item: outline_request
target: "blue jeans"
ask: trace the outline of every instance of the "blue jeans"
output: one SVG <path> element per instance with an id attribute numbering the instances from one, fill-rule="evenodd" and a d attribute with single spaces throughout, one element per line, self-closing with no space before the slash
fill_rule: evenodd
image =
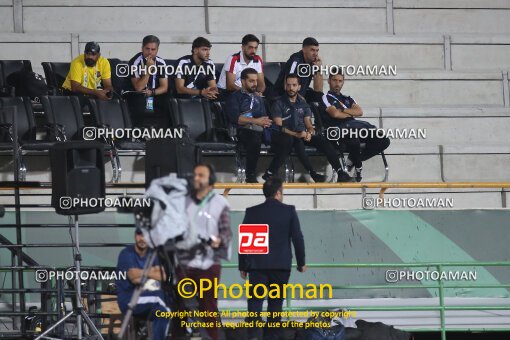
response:
<path id="1" fill-rule="evenodd" d="M 170 311 L 170 308 L 165 305 L 164 295 L 162 291 L 158 291 L 151 295 L 143 295 L 139 297 L 138 303 L 135 307 L 133 311 L 133 315 L 146 318 L 152 322 L 152 340 L 164 340 L 168 332 L 169 320 L 170 319 L 166 318 L 156 317 L 156 311 Z"/>

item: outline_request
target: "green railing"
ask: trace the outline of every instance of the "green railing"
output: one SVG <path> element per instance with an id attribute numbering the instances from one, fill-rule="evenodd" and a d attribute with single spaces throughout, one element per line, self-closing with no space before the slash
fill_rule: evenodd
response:
<path id="1" fill-rule="evenodd" d="M 437 289 L 438 291 L 439 304 L 435 306 L 376 306 L 372 307 L 354 306 L 341 306 L 351 311 L 439 311 L 440 315 L 440 328 L 403 328 L 411 332 L 422 332 L 441 331 L 441 340 L 446 340 L 446 331 L 458 331 L 495 332 L 510 331 L 510 325 L 506 328 L 447 328 L 445 312 L 459 310 L 510 310 L 510 297 L 507 305 L 477 305 L 447 306 L 445 303 L 445 289 L 472 288 L 502 288 L 506 289 L 510 288 L 510 284 L 447 284 L 439 277 L 436 284 L 394 284 L 390 283 L 375 285 L 340 285 L 332 286 L 332 290 L 355 289 L 414 289 L 418 288 Z M 444 268 L 457 267 L 497 267 L 499 266 L 510 267 L 510 262 L 429 262 L 425 263 L 343 263 L 339 264 L 333 263 L 325 263 L 309 264 L 307 268 L 434 268 L 439 273 L 444 272 Z M 292 307 L 292 301 L 291 294 L 287 294 L 285 311 L 324 310 L 332 309 L 330 307 Z M 222 267 L 227 269 L 238 268 L 236 264 L 223 264 Z M 238 311 L 244 311 L 240 309 Z"/>

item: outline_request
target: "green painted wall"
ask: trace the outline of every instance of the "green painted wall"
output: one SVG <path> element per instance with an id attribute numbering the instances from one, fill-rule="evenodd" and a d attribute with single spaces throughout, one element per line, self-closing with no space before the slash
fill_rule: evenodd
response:
<path id="1" fill-rule="evenodd" d="M 374 263 L 433 262 L 510 261 L 510 210 L 415 211 L 391 210 L 356 210 L 352 211 L 299 211 L 301 225 L 305 238 L 308 263 Z M 341 268 L 335 269 L 317 268 L 301 274 L 294 270 L 290 281 L 304 283 L 329 283 L 333 285 L 388 284 L 385 280 L 385 273 L 388 268 Z M 435 289 L 418 288 L 414 289 L 343 290 L 334 292 L 336 298 L 401 297 L 405 298 L 438 296 Z M 107 228 L 99 226 L 91 228 L 81 227 L 80 232 L 81 243 L 131 243 L 133 228 Z M 23 243 L 70 243 L 69 228 L 40 227 L 36 228 L 23 228 Z M 50 264 L 56 266 L 72 266 L 71 250 L 67 248 L 26 248 L 26 253 L 42 264 Z M 477 270 L 477 281 L 461 283 L 488 284 L 508 284 L 510 280 L 510 267 L 447 268 L 454 270 Z M 97 248 L 81 247 L 85 266 L 101 265 L 114 266 L 121 247 Z M 48 212 L 25 212 L 22 216 L 22 224 L 68 224 L 68 218 Z M 509 297 L 509 289 L 448 289 L 445 296 L 478 297 Z M 111 213 L 79 216 L 81 224 L 95 224 L 110 223 L 131 224 L 133 220 L 130 215 Z M 15 242 L 14 213 L 8 213 L 0 222 L 0 234 Z M 223 269 L 222 283 L 242 283 L 236 269 Z M 236 230 L 243 217 L 243 212 L 235 211 L 232 215 L 232 230 Z M 0 266 L 11 264 L 8 250 L 0 249 Z M 33 274 L 27 273 L 24 278 L 28 287 L 36 287 Z M 10 274 L 0 273 L 0 282 L 7 288 L 10 283 Z M 237 250 L 237 236 L 235 234 L 233 250 Z M 237 256 L 234 252 L 232 259 L 233 264 L 237 262 Z M 402 282 L 397 284 L 419 284 L 419 282 Z M 433 284 L 424 279 L 421 284 Z"/>

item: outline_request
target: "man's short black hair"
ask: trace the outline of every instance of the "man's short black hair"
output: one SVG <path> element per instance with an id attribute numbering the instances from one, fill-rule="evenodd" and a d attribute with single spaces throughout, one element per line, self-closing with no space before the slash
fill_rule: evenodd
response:
<path id="1" fill-rule="evenodd" d="M 157 36 L 153 35 L 148 35 L 144 37 L 142 42 L 142 46 L 145 46 L 150 43 L 156 43 L 159 48 L 160 43 L 160 39 Z"/>
<path id="2" fill-rule="evenodd" d="M 212 45 L 211 44 L 209 40 L 203 37 L 197 37 L 192 43 L 192 50 L 195 48 L 206 47 L 211 48 Z"/>
<path id="3" fill-rule="evenodd" d="M 263 185 L 263 192 L 265 197 L 268 198 L 273 198 L 276 196 L 277 192 L 282 190 L 283 186 L 283 182 L 280 178 L 276 177 L 270 177 Z"/>
<path id="4" fill-rule="evenodd" d="M 242 40 L 242 45 L 244 46 L 251 42 L 256 42 L 258 45 L 260 42 L 260 41 L 255 35 L 251 34 L 248 34 L 244 36 Z"/>
<path id="5" fill-rule="evenodd" d="M 291 73 L 289 74 L 285 77 L 285 84 L 287 80 L 288 79 L 293 78 L 298 80 L 298 84 L 299 82 L 300 77 L 295 73 Z"/>
<path id="6" fill-rule="evenodd" d="M 319 46 L 319 45 L 318 41 L 314 38 L 312 37 L 308 37 L 303 40 L 302 47 L 311 46 Z"/>
<path id="7" fill-rule="evenodd" d="M 245 68 L 241 73 L 241 79 L 247 79 L 250 74 L 253 74 L 258 75 L 258 73 L 255 69 L 251 68 Z"/>
<path id="8" fill-rule="evenodd" d="M 335 76 L 339 75 L 343 77 L 344 79 L 344 76 L 340 68 L 338 72 L 339 73 L 329 73 L 328 79 L 332 79 Z"/>

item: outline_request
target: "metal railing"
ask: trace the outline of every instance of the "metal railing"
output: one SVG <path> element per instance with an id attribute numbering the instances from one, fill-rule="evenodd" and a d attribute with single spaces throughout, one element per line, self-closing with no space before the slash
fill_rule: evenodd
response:
<path id="1" fill-rule="evenodd" d="M 365 195 L 367 189 L 380 189 L 379 195 L 382 199 L 386 191 L 391 188 L 396 189 L 477 189 L 506 189 L 510 188 L 510 182 L 364 182 L 354 183 L 284 183 L 284 189 L 348 189 L 357 188 L 362 190 L 362 194 Z M 216 189 L 224 189 L 223 196 L 228 196 L 232 189 L 262 189 L 262 184 L 234 183 L 217 183 L 215 186 Z"/>
<path id="2" fill-rule="evenodd" d="M 411 332 L 422 332 L 441 331 L 441 340 L 446 340 L 446 331 L 476 331 L 495 332 L 510 331 L 510 325 L 505 328 L 447 328 L 445 311 L 466 310 L 510 310 L 510 301 L 508 304 L 499 306 L 475 305 L 447 306 L 445 302 L 445 289 L 470 288 L 502 288 L 506 289 L 510 288 L 510 284 L 445 284 L 440 275 L 434 284 L 416 284 L 412 285 L 408 284 L 350 285 L 338 285 L 332 286 L 332 290 L 359 289 L 415 289 L 419 288 L 434 289 L 438 289 L 439 304 L 435 306 L 375 306 L 371 307 L 355 306 L 341 306 L 351 311 L 439 311 L 440 315 L 440 328 L 402 328 Z M 344 263 L 340 264 L 334 263 L 319 263 L 306 265 L 310 268 L 400 268 L 435 268 L 439 273 L 443 272 L 444 268 L 453 267 L 497 267 L 502 266 L 510 268 L 510 262 L 501 261 L 499 262 L 433 262 L 411 263 Z M 284 311 L 328 310 L 332 307 L 322 307 L 314 306 L 292 307 L 292 294 L 286 294 L 286 304 Z M 237 268 L 237 264 L 223 264 L 221 268 Z M 232 311 L 244 311 L 244 309 L 230 310 Z"/>
<path id="3" fill-rule="evenodd" d="M 423 288 L 438 289 L 439 302 L 437 306 L 368 307 L 356 306 L 350 306 L 352 310 L 364 311 L 389 310 L 402 311 L 439 311 L 441 327 L 437 329 L 427 328 L 413 330 L 416 331 L 424 331 L 439 330 L 443 340 L 446 339 L 446 331 L 510 331 L 510 328 L 488 328 L 480 329 L 460 328 L 454 329 L 446 327 L 446 317 L 445 312 L 451 310 L 510 310 L 510 306 L 449 306 L 445 304 L 444 295 L 444 290 L 448 288 L 510 288 L 510 285 L 448 285 L 440 280 L 434 285 L 367 285 L 333 286 L 335 290 L 348 289 L 366 289 Z M 15 304 L 14 295 L 19 297 L 20 311 L 12 314 L 18 316 L 27 315 L 25 304 L 25 293 L 57 294 L 54 289 L 32 289 L 27 292 L 23 286 L 23 273 L 34 269 L 33 263 L 29 262 L 22 249 L 28 248 L 53 247 L 70 247 L 72 244 L 30 244 L 22 242 L 21 228 L 31 228 L 40 227 L 40 225 L 30 224 L 21 224 L 20 213 L 16 212 L 17 225 L 3 225 L 3 227 L 16 228 L 16 242 L 3 243 L 0 248 L 9 250 L 12 256 L 11 266 L 5 267 L 0 267 L 0 272 L 11 271 L 13 279 L 13 287 L 9 289 L 2 289 L 1 294 L 11 293 Z M 379 196 L 383 197 L 387 189 L 423 188 L 458 189 L 510 189 L 510 182 L 452 182 L 448 183 L 440 182 L 363 182 L 359 183 L 284 183 L 284 189 L 345 189 L 359 188 L 364 196 L 367 189 L 380 189 Z M 386 263 L 324 264 L 310 264 L 309 268 L 341 268 L 406 267 L 410 268 L 434 266 L 439 271 L 446 267 L 457 266 L 510 266 L 510 262 L 482 262 L 464 263 L 446 262 L 444 263 L 406 263 L 390 264 Z M 2 183 L 0 190 L 18 190 L 17 199 L 14 205 L 19 209 L 28 207 L 19 203 L 20 191 L 46 189 L 51 189 L 51 183 L 45 183 L 22 185 L 16 188 L 8 183 Z M 224 195 L 228 196 L 233 189 L 261 189 L 263 184 L 221 183 L 216 183 L 215 188 L 224 190 Z M 118 183 L 116 184 L 106 184 L 108 188 L 118 189 L 137 188 L 144 188 L 144 183 Z M 106 243 L 81 244 L 81 247 L 120 247 L 124 244 Z M 286 310 L 295 310 L 302 309 L 305 307 L 293 307 L 290 298 L 286 305 Z M 105 227 L 118 228 L 132 226 L 121 224 L 110 224 Z M 68 227 L 68 224 L 51 224 L 50 227 Z M 224 268 L 235 268 L 236 264 L 225 264 Z M 21 285 L 17 289 L 14 284 L 14 277 L 18 278 L 16 285 Z M 46 311 L 43 311 L 41 315 L 52 315 Z M 83 225 L 84 228 L 97 226 L 95 225 Z M 26 193 L 30 195 L 34 193 Z"/>

